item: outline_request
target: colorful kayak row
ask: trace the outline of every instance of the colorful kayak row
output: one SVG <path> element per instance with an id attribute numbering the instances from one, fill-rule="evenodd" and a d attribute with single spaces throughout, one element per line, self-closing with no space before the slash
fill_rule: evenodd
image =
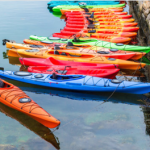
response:
<path id="1" fill-rule="evenodd" d="M 127 44 L 132 41 L 131 40 L 136 38 L 137 32 L 139 28 L 135 27 L 126 28 L 126 30 L 121 28 L 120 29 L 116 28 L 112 29 L 99 29 L 99 27 L 103 26 L 107 23 L 105 22 L 112 23 L 131 24 L 135 20 L 129 17 L 133 16 L 131 15 L 115 15 L 117 14 L 109 15 L 95 15 L 95 12 L 90 13 L 90 14 L 79 12 L 77 13 L 81 15 L 76 15 L 76 11 L 70 11 L 72 12 L 67 12 L 65 13 L 66 17 L 65 21 L 66 21 L 66 27 L 59 32 L 61 33 L 54 33 L 53 35 L 54 37 L 67 38 L 71 38 L 75 35 L 77 37 L 81 36 L 82 37 L 94 38 L 105 41 L 115 43 L 123 43 Z M 75 29 L 71 26 L 76 26 L 76 28 Z M 95 27 L 95 24 L 97 24 L 97 27 Z M 69 24 L 70 27 L 67 26 Z"/>
<path id="2" fill-rule="evenodd" d="M 25 46 L 20 44 L 13 43 L 7 42 L 8 43 L 10 48 L 8 52 L 8 56 L 19 57 L 45 58 L 52 57 L 59 60 L 71 61 L 80 62 L 92 63 L 101 64 L 111 64 L 118 65 L 119 67 L 119 69 L 126 69 L 135 70 L 143 68 L 146 64 L 142 63 L 134 62 L 132 61 L 122 60 L 125 59 L 124 57 L 132 59 L 139 59 L 143 57 L 146 53 L 127 53 L 119 52 L 117 53 L 118 50 L 116 49 L 110 49 L 109 51 L 104 49 L 105 50 L 100 49 L 97 51 L 98 50 L 85 49 L 89 47 L 81 47 L 81 48 L 69 45 L 73 43 L 67 43 L 69 44 L 65 46 L 67 47 L 60 47 L 59 44 L 57 44 L 53 47 L 37 48 L 33 49 L 33 45 L 31 45 L 32 47 L 30 48 L 29 49 L 29 45 Z M 24 49 L 19 49 L 16 47 L 19 47 L 18 44 L 19 46 Z M 116 59 L 114 58 L 119 58 L 118 57 L 123 59 Z M 26 47 L 28 48 L 23 48 Z"/>
<path id="3" fill-rule="evenodd" d="M 117 1 L 85 1 L 81 2 L 73 1 L 50 1 L 47 6 L 55 12 L 60 12 L 65 16 L 66 26 L 58 33 L 54 33 L 52 37 L 43 37 L 30 35 L 30 39 L 24 39 L 24 44 L 17 43 L 6 39 L 3 40 L 3 44 L 9 49 L 8 56 L 19 57 L 20 63 L 23 65 L 28 66 L 28 72 L 20 71 L 0 71 L 0 77 L 18 81 L 35 85 L 63 89 L 68 90 L 96 92 L 114 92 L 137 94 L 142 94 L 150 92 L 150 83 L 122 81 L 115 78 L 119 71 L 123 69 L 136 71 L 144 68 L 146 64 L 141 62 L 144 55 L 150 51 L 150 47 L 127 45 L 123 45 L 128 43 L 136 37 L 139 28 L 131 15 L 127 15 L 127 12 L 123 12 L 123 9 L 126 3 Z M 42 124 L 50 128 L 54 128 L 60 125 L 60 121 L 53 117 L 32 100 L 17 87 L 2 80 L 0 80 L 0 101 L 6 105 L 22 112 L 28 115 Z"/>

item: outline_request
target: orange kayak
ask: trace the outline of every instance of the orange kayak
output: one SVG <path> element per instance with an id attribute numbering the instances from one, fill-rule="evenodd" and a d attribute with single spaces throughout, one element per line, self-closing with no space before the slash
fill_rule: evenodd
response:
<path id="1" fill-rule="evenodd" d="M 11 48 L 22 49 L 31 49 L 36 48 L 45 49 L 56 46 L 64 47 L 67 45 L 63 43 L 56 43 L 45 41 L 35 41 L 26 39 L 26 40 L 23 41 L 28 44 L 22 44 L 13 42 L 9 41 L 11 42 L 6 42 L 6 48 L 10 48 L 9 49 Z"/>
<path id="2" fill-rule="evenodd" d="M 91 12 L 110 12 L 108 13 L 113 12 L 122 12 L 123 10 L 123 8 L 92 8 L 88 10 Z M 66 12 L 70 12 L 74 11 L 75 13 L 75 11 L 80 12 L 78 11 L 84 12 L 83 9 L 78 8 L 80 9 L 77 8 L 75 9 L 60 9 L 62 15 L 65 15 Z"/>
<path id="3" fill-rule="evenodd" d="M 127 59 L 134 60 L 138 60 L 143 57 L 146 53 L 134 52 L 128 51 L 124 51 L 115 49 L 111 49 L 105 48 L 94 46 L 88 45 L 78 46 L 67 46 L 67 44 L 62 44 L 64 45 L 60 45 L 59 47 L 61 51 L 68 51 L 74 53 L 82 54 L 86 54 L 93 55 L 93 56 L 100 55 L 105 57 L 109 57 L 118 59 L 129 60 Z M 27 44 L 23 44 L 7 42 L 6 45 L 7 48 L 27 49 L 32 49 L 31 45 L 30 44 L 35 45 L 35 47 L 38 48 L 38 44 L 40 49 L 45 49 L 53 50 L 56 48 L 47 45 L 39 41 L 25 39 L 24 42 L 25 43 L 29 43 Z M 41 44 L 43 44 L 43 47 L 41 48 L 40 47 Z M 58 48 L 58 45 L 57 46 Z"/>
<path id="4" fill-rule="evenodd" d="M 60 121 L 55 118 L 52 116 L 42 108 L 36 103 L 28 96 L 21 90 L 17 87 L 12 84 L 9 83 L 3 80 L 0 80 L 0 102 L 8 106 L 21 112 L 26 114 L 47 127 L 52 128 L 54 128 L 60 125 Z"/>
<path id="5" fill-rule="evenodd" d="M 59 52 L 57 53 L 53 50 L 45 50 L 33 49 L 29 50 L 21 49 L 10 49 L 8 52 L 8 56 L 18 57 L 40 58 L 45 58 L 52 57 L 59 60 L 71 61 L 80 62 L 93 63 L 110 64 L 114 64 L 119 65 L 120 70 L 121 69 L 125 69 L 136 70 L 143 68 L 146 64 L 144 63 L 140 63 L 129 61 L 117 59 L 111 58 L 101 57 L 93 56 L 85 54 L 81 54 L 75 55 L 71 53 L 67 52 L 64 54 L 63 52 Z"/>

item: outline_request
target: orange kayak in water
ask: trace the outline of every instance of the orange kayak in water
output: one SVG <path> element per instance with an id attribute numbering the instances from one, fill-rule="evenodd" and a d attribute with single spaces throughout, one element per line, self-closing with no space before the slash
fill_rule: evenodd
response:
<path id="1" fill-rule="evenodd" d="M 93 8 L 89 9 L 89 12 L 96 12 L 100 13 L 101 11 L 101 13 L 104 12 L 109 12 L 107 13 L 114 12 L 122 12 L 123 10 L 123 8 Z M 82 9 L 78 8 L 80 9 L 77 8 L 75 9 L 60 9 L 62 15 L 65 15 L 66 12 L 76 12 L 74 11 L 79 12 L 79 11 L 82 12 L 86 12 L 82 10 L 84 9 Z"/>
<path id="2" fill-rule="evenodd" d="M 52 128 L 54 128 L 60 125 L 60 121 L 55 118 L 52 116 L 42 108 L 36 103 L 28 96 L 21 90 L 17 87 L 12 84 L 9 83 L 5 81 L 0 79 L 0 102 L 8 106 L 21 112 L 26 114 L 47 127 Z"/>
<path id="3" fill-rule="evenodd" d="M 59 48 L 59 51 L 64 51 L 62 52 L 68 51 L 72 53 L 83 54 L 87 54 L 95 56 L 100 56 L 113 58 L 126 60 L 130 59 L 131 60 L 138 60 L 146 54 L 147 53 L 134 52 L 118 50 L 119 49 L 111 49 L 100 47 L 87 45 L 83 46 L 67 46 L 67 44 L 64 44 L 63 47 L 60 43 L 59 47 L 57 43 L 57 45 L 53 47 L 45 45 L 46 46 L 43 46 L 39 44 L 43 42 L 31 40 L 24 40 L 25 43 L 30 43 L 28 44 L 23 44 L 8 42 L 6 42 L 6 47 L 9 48 L 25 49 L 29 49 L 38 48 L 41 50 L 43 49 L 47 50 L 47 49 L 51 50 L 55 50 L 55 49 Z M 33 45 L 30 45 L 31 44 Z"/>
<path id="4" fill-rule="evenodd" d="M 28 50 L 22 49 L 10 49 L 8 52 L 8 56 L 18 57 L 41 58 L 45 58 L 52 57 L 59 60 L 71 61 L 80 62 L 92 63 L 109 64 L 114 64 L 119 65 L 120 70 L 121 69 L 125 69 L 136 70 L 143 68 L 146 64 L 145 63 L 141 63 L 129 61 L 123 60 L 112 58 L 100 57 L 84 54 L 73 54 L 68 51 L 69 52 L 61 52 L 61 51 L 56 53 L 56 51 L 52 50 L 46 50 L 32 49 Z"/>

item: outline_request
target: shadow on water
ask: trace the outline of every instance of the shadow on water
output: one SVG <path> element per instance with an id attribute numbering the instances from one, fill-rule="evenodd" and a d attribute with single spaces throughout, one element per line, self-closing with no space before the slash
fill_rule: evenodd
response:
<path id="1" fill-rule="evenodd" d="M 52 144 L 56 149 L 60 149 L 59 144 L 60 144 L 58 138 L 56 137 L 55 136 L 51 131 L 51 130 L 35 120 L 28 116 L 22 113 L 7 106 L 1 103 L 0 104 L 0 111 L 10 117 L 16 120 L 25 127 L 29 129 L 39 136 L 46 141 Z"/>

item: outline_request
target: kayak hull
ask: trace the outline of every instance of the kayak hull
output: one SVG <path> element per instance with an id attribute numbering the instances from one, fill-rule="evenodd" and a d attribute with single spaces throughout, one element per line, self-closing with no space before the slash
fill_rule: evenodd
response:
<path id="1" fill-rule="evenodd" d="M 82 67 L 83 68 L 76 66 L 77 67 L 73 66 L 64 66 L 66 67 L 58 66 L 47 66 L 49 67 L 45 66 L 32 66 L 28 67 L 28 69 L 29 72 L 38 73 L 51 74 L 56 73 L 58 75 L 90 75 L 90 76 L 106 78 L 113 79 L 115 78 L 119 71 L 119 69 L 99 69 L 97 68 L 96 70 L 93 66 L 93 68 L 87 67 L 84 66 L 84 68 Z"/>
<path id="2" fill-rule="evenodd" d="M 19 58 L 20 62 L 22 65 L 31 66 L 62 66 L 64 67 L 68 65 L 68 61 L 58 60 L 57 60 L 52 57 L 50 57 L 46 59 L 38 58 Z M 97 69 L 113 69 L 118 68 L 118 65 L 108 64 L 99 64 L 93 63 L 77 62 L 69 62 L 69 65 L 72 66 L 77 66 L 83 68 L 81 67 L 86 67 L 95 69 L 99 68 Z"/>

